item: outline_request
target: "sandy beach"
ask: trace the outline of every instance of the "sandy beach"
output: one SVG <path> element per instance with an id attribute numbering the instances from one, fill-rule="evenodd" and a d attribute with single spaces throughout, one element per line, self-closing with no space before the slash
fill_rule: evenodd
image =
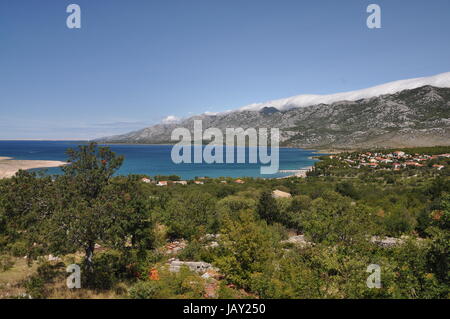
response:
<path id="1" fill-rule="evenodd" d="M 13 176 L 17 172 L 21 169 L 26 170 L 36 168 L 44 168 L 57 167 L 62 166 L 68 164 L 66 162 L 58 161 L 31 160 L 17 160 L 7 157 L 0 157 L 0 178 L 9 178 Z"/>
<path id="2" fill-rule="evenodd" d="M 306 173 L 312 170 L 313 168 L 313 166 L 308 166 L 308 167 L 296 170 L 279 170 L 280 173 L 291 173 L 290 175 L 283 177 L 277 178 L 280 179 L 281 179 L 293 177 L 306 177 Z"/>

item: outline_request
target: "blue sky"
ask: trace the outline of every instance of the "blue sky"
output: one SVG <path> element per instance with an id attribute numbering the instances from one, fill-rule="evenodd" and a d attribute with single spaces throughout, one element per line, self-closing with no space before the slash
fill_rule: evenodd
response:
<path id="1" fill-rule="evenodd" d="M 86 139 L 131 131 L 160 121 L 168 115 L 182 117 L 207 111 L 223 111 L 258 102 L 301 94 L 325 94 L 359 89 L 395 80 L 431 75 L 450 71 L 450 0 L 425 1 L 337 0 L 129 0 L 1 0 L 0 5 L 0 139 Z M 366 8 L 373 2 L 382 7 L 382 29 L 372 30 L 366 27 Z M 74 30 L 66 28 L 66 7 L 73 2 L 81 6 L 82 29 Z"/>

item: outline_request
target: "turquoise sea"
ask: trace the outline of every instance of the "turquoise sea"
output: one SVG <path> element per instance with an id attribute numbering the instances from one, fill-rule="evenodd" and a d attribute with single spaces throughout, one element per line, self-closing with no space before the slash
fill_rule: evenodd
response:
<path id="1" fill-rule="evenodd" d="M 183 179 L 192 179 L 197 176 L 220 177 L 255 177 L 270 178 L 287 176 L 290 173 L 279 173 L 272 175 L 260 175 L 260 168 L 261 164 L 251 164 L 247 163 L 243 164 L 209 164 L 205 163 L 197 164 L 176 164 L 172 162 L 171 157 L 172 145 L 134 145 L 114 144 L 109 146 L 116 154 L 124 155 L 125 159 L 124 164 L 118 172 L 119 175 L 138 174 L 146 174 L 151 176 L 158 175 L 170 175 L 174 174 L 179 176 Z M 0 156 L 11 157 L 15 159 L 30 160 L 52 160 L 65 161 L 67 158 L 65 151 L 69 148 L 74 148 L 86 142 L 66 141 L 0 141 Z M 292 170 L 305 168 L 313 165 L 316 160 L 310 157 L 318 155 L 315 151 L 309 150 L 290 148 L 280 148 L 280 170 Z M 50 168 L 46 170 L 50 174 L 57 174 L 62 171 L 58 168 Z"/>

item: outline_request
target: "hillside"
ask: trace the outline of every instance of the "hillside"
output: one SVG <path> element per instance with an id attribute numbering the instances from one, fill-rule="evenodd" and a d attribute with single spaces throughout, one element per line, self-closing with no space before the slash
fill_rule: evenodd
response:
<path id="1" fill-rule="evenodd" d="M 266 107 L 257 111 L 238 111 L 212 115 L 204 115 L 194 116 L 177 123 L 155 125 L 138 131 L 122 135 L 100 139 L 99 142 L 130 143 L 168 143 L 173 129 L 177 127 L 184 127 L 192 129 L 194 120 L 199 119 L 203 120 L 203 129 L 210 127 L 216 127 L 222 129 L 229 127 L 255 128 L 264 127 L 278 127 L 281 131 L 281 144 L 285 146 L 312 148 L 342 148 L 385 147 L 445 145 L 450 145 L 450 88 L 441 88 L 430 86 L 422 87 L 355 101 L 343 101 L 330 104 L 321 104 L 281 111 L 274 107 Z"/>

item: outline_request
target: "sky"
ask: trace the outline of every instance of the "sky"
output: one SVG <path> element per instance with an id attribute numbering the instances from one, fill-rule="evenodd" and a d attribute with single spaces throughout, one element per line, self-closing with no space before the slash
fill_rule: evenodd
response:
<path id="1" fill-rule="evenodd" d="M 219 112 L 259 102 L 302 94 L 329 94 L 360 89 L 396 80 L 433 75 L 450 71 L 450 0 L 412 0 L 408 1 L 356 0 L 338 1 L 332 0 L 96 0 L 0 0 L 0 139 L 89 139 L 132 131 L 163 121 L 208 112 Z M 381 29 L 368 29 L 366 6 L 376 2 L 381 8 Z M 81 29 L 68 29 L 66 7 L 73 2 L 81 7 Z"/>

